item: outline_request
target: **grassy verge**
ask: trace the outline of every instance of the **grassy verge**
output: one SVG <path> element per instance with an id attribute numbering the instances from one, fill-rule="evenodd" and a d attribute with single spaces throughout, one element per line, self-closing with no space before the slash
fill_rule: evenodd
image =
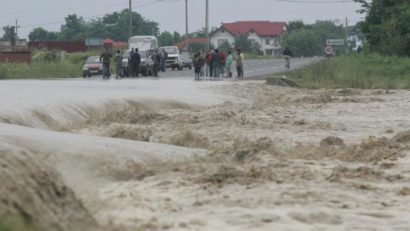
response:
<path id="1" fill-rule="evenodd" d="M 288 72 L 286 76 L 302 87 L 307 88 L 349 88 L 372 89 L 410 89 L 410 58 L 394 57 L 388 57 L 375 54 L 361 55 L 354 54 L 345 56 L 333 58 L 324 60 L 304 68 Z"/>
<path id="2" fill-rule="evenodd" d="M 35 52 L 33 56 L 32 64 L 8 63 L 0 63 L 0 79 L 36 79 L 59 78 L 63 78 L 80 77 L 82 73 L 82 67 L 87 57 L 94 55 L 99 55 L 95 52 L 90 52 L 78 53 L 70 54 L 70 56 L 63 58 L 57 54 L 51 58 L 44 52 Z"/>
<path id="3" fill-rule="evenodd" d="M 20 216 L 8 216 L 10 217 L 5 217 L 1 219 L 0 220 L 0 231 L 37 231 L 40 229 L 35 228 L 33 225 L 29 224 Z"/>
<path id="4" fill-rule="evenodd" d="M 265 55 L 259 55 L 247 53 L 245 53 L 244 56 L 246 60 L 266 60 L 273 59 L 275 58 L 269 55 L 263 56 Z M 235 53 L 237 52 L 233 51 L 233 55 L 237 54 Z"/>

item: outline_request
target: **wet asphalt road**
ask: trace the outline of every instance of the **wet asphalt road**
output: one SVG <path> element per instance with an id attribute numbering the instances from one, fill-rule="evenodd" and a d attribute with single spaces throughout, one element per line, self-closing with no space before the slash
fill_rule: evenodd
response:
<path id="1" fill-rule="evenodd" d="M 244 70 L 244 79 L 263 79 L 272 74 L 276 73 L 285 72 L 284 64 L 284 60 L 280 59 L 271 59 L 267 60 L 249 60 L 245 61 Z M 160 78 L 193 78 L 194 74 L 194 70 L 189 70 L 187 67 L 180 71 L 168 68 L 165 73 L 160 73 Z M 297 68 L 304 67 L 302 66 L 308 65 L 317 60 L 318 59 L 312 58 L 292 58 L 291 61 L 291 70 Z M 235 64 L 232 65 L 233 76 L 236 76 Z"/>

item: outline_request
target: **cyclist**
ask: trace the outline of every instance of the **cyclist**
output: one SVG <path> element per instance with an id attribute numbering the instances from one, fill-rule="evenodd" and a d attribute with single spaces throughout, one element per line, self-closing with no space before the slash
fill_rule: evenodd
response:
<path id="1" fill-rule="evenodd" d="M 285 69 L 290 69 L 290 57 L 293 56 L 293 55 L 289 48 L 287 46 L 283 52 L 283 56 L 285 59 Z"/>

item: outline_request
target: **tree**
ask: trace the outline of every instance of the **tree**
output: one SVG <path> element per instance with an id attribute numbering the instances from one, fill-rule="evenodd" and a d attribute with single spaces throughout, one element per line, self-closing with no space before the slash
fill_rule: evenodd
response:
<path id="1" fill-rule="evenodd" d="M 170 46 L 174 44 L 174 40 L 173 36 L 170 32 L 166 31 L 165 31 L 163 32 L 162 32 L 158 38 L 159 45 L 162 46 Z"/>
<path id="2" fill-rule="evenodd" d="M 88 32 L 86 37 L 110 38 L 116 40 L 123 41 L 127 41 L 129 37 L 129 30 L 128 26 L 129 20 L 128 10 L 125 9 L 120 12 L 115 12 L 111 14 L 106 14 L 103 18 L 99 18 L 87 23 Z M 133 24 L 133 35 L 149 35 L 160 36 L 158 23 L 151 21 L 147 20 L 140 15 L 136 12 L 132 12 Z"/>
<path id="3" fill-rule="evenodd" d="M 322 55 L 325 44 L 327 39 L 346 39 L 346 30 L 342 25 L 337 25 L 331 21 L 318 21 L 315 23 L 310 25 L 306 25 L 299 21 L 289 23 L 290 28 L 286 34 L 281 37 L 283 47 L 289 47 L 292 51 L 295 56 L 309 56 Z M 341 53 L 345 52 L 345 47 L 337 48 L 337 53 Z"/>
<path id="4" fill-rule="evenodd" d="M 355 0 L 355 2 L 361 3 L 362 8 L 359 12 L 366 14 L 366 18 L 361 27 L 370 50 L 378 52 L 382 54 L 406 56 L 410 56 L 410 5 L 407 0 L 374 0 L 370 3 L 364 0 Z"/>
<path id="5" fill-rule="evenodd" d="M 182 38 L 181 34 L 176 31 L 173 33 L 173 44 L 175 44 L 181 41 L 185 38 L 185 36 L 183 37 Z"/>
<path id="6" fill-rule="evenodd" d="M 61 28 L 61 39 L 63 40 L 72 41 L 76 41 L 83 40 L 87 37 L 85 33 L 87 29 L 86 23 L 82 17 L 79 17 L 75 14 L 71 14 L 73 15 L 68 15 L 65 19 L 65 23 Z"/>
<path id="7" fill-rule="evenodd" d="M 8 26 L 10 25 L 6 26 L 2 28 L 4 32 L 4 34 L 2 38 L 1 39 L 1 40 L 8 41 L 14 41 L 18 38 L 15 35 L 15 27 L 13 26 Z"/>
<path id="8" fill-rule="evenodd" d="M 34 29 L 30 32 L 28 36 L 30 41 L 55 41 L 59 39 L 59 33 L 57 32 L 50 32 L 46 30 L 41 27 L 39 27 Z"/>

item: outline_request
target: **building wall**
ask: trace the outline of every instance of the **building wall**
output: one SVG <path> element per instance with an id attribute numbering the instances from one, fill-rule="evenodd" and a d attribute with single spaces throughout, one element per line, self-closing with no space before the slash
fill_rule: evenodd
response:
<path id="1" fill-rule="evenodd" d="M 264 55 L 270 55 L 274 56 L 279 55 L 282 48 L 280 44 L 279 37 L 280 36 L 272 37 L 267 36 L 265 37 L 261 37 L 257 34 L 253 32 L 248 34 L 248 39 L 254 41 L 259 44 Z M 224 31 L 220 29 L 220 30 L 213 34 L 210 38 L 210 43 L 216 48 L 219 46 L 220 40 L 226 40 L 232 44 L 232 46 L 235 42 L 235 38 L 233 35 L 226 31 Z M 268 39 L 270 44 L 266 44 L 266 39 Z"/>
<path id="2" fill-rule="evenodd" d="M 82 52 L 87 51 L 87 48 L 84 41 L 73 42 L 69 41 L 33 41 L 28 43 L 29 49 L 35 49 L 44 50 L 42 49 L 49 50 L 61 50 L 65 51 L 69 53 L 78 52 Z"/>
<path id="3" fill-rule="evenodd" d="M 224 40 L 228 41 L 229 43 L 233 45 L 235 42 L 235 37 L 231 34 L 228 32 L 220 29 L 219 31 L 213 34 L 210 38 L 210 43 L 216 48 L 218 48 L 220 43 Z"/>
<path id="4" fill-rule="evenodd" d="M 30 64 L 31 62 L 31 52 L 1 52 L 0 55 L 0 63 L 10 62 L 11 63 L 26 63 Z"/>

